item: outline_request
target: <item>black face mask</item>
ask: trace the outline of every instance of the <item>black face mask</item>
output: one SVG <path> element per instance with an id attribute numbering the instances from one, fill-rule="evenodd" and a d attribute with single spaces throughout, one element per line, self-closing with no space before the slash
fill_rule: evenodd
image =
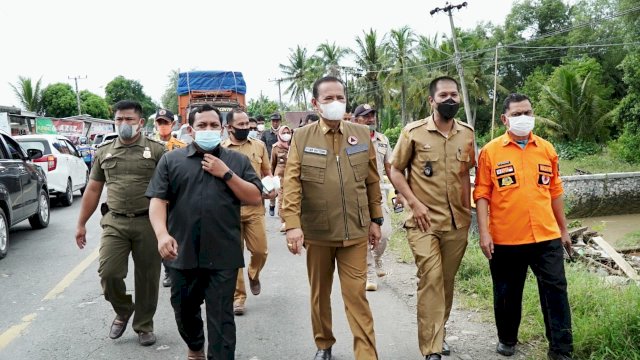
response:
<path id="1" fill-rule="evenodd" d="M 233 127 L 234 131 L 233 134 L 236 139 L 242 141 L 246 140 L 248 137 L 250 130 L 249 128 L 245 129 L 240 129 Z"/>
<path id="2" fill-rule="evenodd" d="M 437 103 L 437 110 L 440 115 L 447 121 L 452 120 L 458 111 L 461 104 L 457 102 L 450 98 L 440 103 Z"/>

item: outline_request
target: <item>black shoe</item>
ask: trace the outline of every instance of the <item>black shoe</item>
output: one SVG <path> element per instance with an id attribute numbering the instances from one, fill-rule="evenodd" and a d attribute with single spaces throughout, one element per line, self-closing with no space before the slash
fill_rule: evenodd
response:
<path id="1" fill-rule="evenodd" d="M 315 355 L 314 360 L 330 360 L 332 359 L 331 352 L 331 347 L 327 348 L 329 349 L 318 349 Z"/>
<path id="2" fill-rule="evenodd" d="M 548 352 L 548 359 L 551 360 L 572 360 L 571 356 L 567 354 L 560 353 L 550 350 Z"/>
<path id="3" fill-rule="evenodd" d="M 170 287 L 171 285 L 171 280 L 168 274 L 166 272 L 163 281 L 162 280 L 163 287 Z"/>
<path id="4" fill-rule="evenodd" d="M 515 344 L 513 345 L 508 345 L 501 342 L 498 342 L 497 349 L 496 347 L 496 352 L 504 356 L 511 356 L 515 354 Z"/>
<path id="5" fill-rule="evenodd" d="M 442 351 L 442 355 L 449 356 L 451 352 L 450 348 L 446 341 L 443 341 L 443 347 L 442 345 L 443 350 Z"/>
<path id="6" fill-rule="evenodd" d="M 432 354 L 425 356 L 425 360 L 441 360 L 441 354 L 433 353 L 435 354 Z"/>
<path id="7" fill-rule="evenodd" d="M 275 206 L 270 206 L 269 209 L 269 214 L 270 216 L 274 216 L 275 212 Z"/>

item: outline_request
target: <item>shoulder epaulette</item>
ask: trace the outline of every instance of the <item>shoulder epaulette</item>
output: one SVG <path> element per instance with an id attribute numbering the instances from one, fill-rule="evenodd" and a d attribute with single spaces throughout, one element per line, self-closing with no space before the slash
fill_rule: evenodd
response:
<path id="1" fill-rule="evenodd" d="M 110 144 L 114 142 L 115 140 L 115 138 L 111 139 L 110 139 L 101 143 L 97 145 L 96 144 L 96 148 L 100 148 L 108 144 Z"/>
<path id="2" fill-rule="evenodd" d="M 427 123 L 427 119 L 419 119 L 421 120 L 417 120 L 410 123 L 405 126 L 406 131 L 411 131 Z"/>
<path id="3" fill-rule="evenodd" d="M 473 127 L 469 124 L 468 123 L 457 120 L 455 121 L 460 125 L 465 127 L 471 130 L 472 132 L 475 131 Z"/>
<path id="4" fill-rule="evenodd" d="M 165 146 L 165 142 L 164 142 L 160 140 L 158 140 L 149 136 L 146 136 L 147 139 L 152 142 L 156 143 L 160 145 Z"/>

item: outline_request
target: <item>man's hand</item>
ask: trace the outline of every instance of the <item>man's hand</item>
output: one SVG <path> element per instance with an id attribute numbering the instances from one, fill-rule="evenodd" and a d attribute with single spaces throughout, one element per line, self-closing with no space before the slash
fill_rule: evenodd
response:
<path id="1" fill-rule="evenodd" d="M 273 200 L 274 199 L 277 197 L 277 192 L 274 190 L 272 190 L 272 191 L 266 194 L 264 193 L 262 193 L 262 198 L 265 199 Z"/>
<path id="2" fill-rule="evenodd" d="M 492 259 L 492 255 L 494 251 L 494 246 L 493 242 L 492 237 L 488 232 L 485 233 L 481 232 L 480 235 L 480 246 L 486 258 L 490 260 Z"/>
<path id="3" fill-rule="evenodd" d="M 414 203 L 409 204 L 413 212 L 413 216 L 418 226 L 422 232 L 426 232 L 430 228 L 431 224 L 428 208 L 423 204 L 419 201 L 416 200 Z"/>
<path id="4" fill-rule="evenodd" d="M 202 165 L 203 170 L 218 178 L 222 178 L 229 169 L 227 165 L 222 161 L 218 158 L 210 154 L 205 153 L 203 158 Z"/>
<path id="5" fill-rule="evenodd" d="M 571 257 L 573 252 L 571 239 L 569 234 L 567 231 L 563 231 L 561 235 L 561 241 L 562 245 L 565 249 L 570 258 Z"/>
<path id="6" fill-rule="evenodd" d="M 83 225 L 78 225 L 77 228 L 75 237 L 77 246 L 81 249 L 83 249 L 86 245 L 86 227 Z"/>
<path id="7" fill-rule="evenodd" d="M 302 229 L 298 228 L 294 228 L 286 231 L 286 236 L 287 244 L 289 251 L 293 254 L 301 254 L 303 246 L 304 239 L 304 235 Z"/>
<path id="8" fill-rule="evenodd" d="M 178 247 L 177 242 L 171 235 L 167 234 L 158 238 L 158 249 L 160 254 L 163 259 L 172 260 L 176 259 L 178 254 Z"/>
<path id="9" fill-rule="evenodd" d="M 380 241 L 381 237 L 381 226 L 374 222 L 371 222 L 369 228 L 369 233 L 368 237 L 370 246 L 371 249 L 375 249 L 378 245 Z"/>

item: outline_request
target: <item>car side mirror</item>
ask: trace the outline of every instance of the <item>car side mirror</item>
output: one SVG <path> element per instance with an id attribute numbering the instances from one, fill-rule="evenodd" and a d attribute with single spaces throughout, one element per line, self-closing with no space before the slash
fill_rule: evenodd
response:
<path id="1" fill-rule="evenodd" d="M 27 150 L 28 158 L 31 160 L 37 159 L 42 157 L 43 156 L 43 152 L 41 150 L 37 149 L 29 149 Z"/>

